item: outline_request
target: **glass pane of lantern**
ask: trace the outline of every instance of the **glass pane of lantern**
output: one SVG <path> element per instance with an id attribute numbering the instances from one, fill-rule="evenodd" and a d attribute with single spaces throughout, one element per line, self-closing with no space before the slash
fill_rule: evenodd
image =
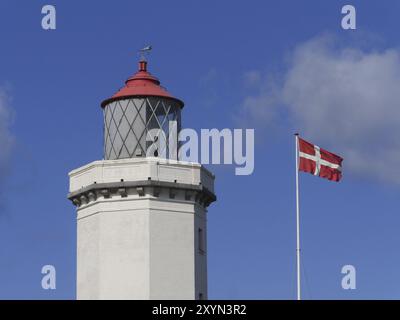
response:
<path id="1" fill-rule="evenodd" d="M 132 130 L 130 130 L 128 134 L 127 138 L 125 141 L 125 145 L 129 153 L 130 158 L 131 157 L 134 156 L 137 144 L 137 139 L 134 134 Z"/>

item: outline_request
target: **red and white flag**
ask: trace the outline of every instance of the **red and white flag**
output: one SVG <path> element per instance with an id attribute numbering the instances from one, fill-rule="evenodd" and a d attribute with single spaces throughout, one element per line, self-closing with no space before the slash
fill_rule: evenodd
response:
<path id="1" fill-rule="evenodd" d="M 326 150 L 325 150 L 298 137 L 299 151 L 299 171 L 307 172 L 319 177 L 327 179 L 333 181 L 339 181 L 342 176 L 342 163 L 343 159 L 339 156 Z"/>

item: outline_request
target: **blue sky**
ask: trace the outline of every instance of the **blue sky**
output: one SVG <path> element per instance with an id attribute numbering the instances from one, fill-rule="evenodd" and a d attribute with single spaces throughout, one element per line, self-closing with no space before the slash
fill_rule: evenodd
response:
<path id="1" fill-rule="evenodd" d="M 75 299 L 75 259 L 76 233 L 75 208 L 67 199 L 68 171 L 102 157 L 102 114 L 99 103 L 113 94 L 136 69 L 137 50 L 150 42 L 154 48 L 149 59 L 149 68 L 172 93 L 184 101 L 183 126 L 194 128 L 256 128 L 255 171 L 251 176 L 235 176 L 233 166 L 209 166 L 216 175 L 217 202 L 210 206 L 208 220 L 208 255 L 209 299 L 295 299 L 295 220 L 293 131 L 299 130 L 306 138 L 344 157 L 344 178 L 339 184 L 301 174 L 301 200 L 303 261 L 305 273 L 303 292 L 306 299 L 400 299 L 400 242 L 398 204 L 400 188 L 398 129 L 400 116 L 397 106 L 396 80 L 400 80 L 399 42 L 398 38 L 400 3 L 393 1 L 350 1 L 357 8 L 357 31 L 343 30 L 340 26 L 342 6 L 348 1 L 201 1 L 85 1 L 4 1 L 0 2 L 0 137 L 0 225 L 0 299 Z M 41 7 L 46 4 L 55 4 L 57 11 L 57 30 L 45 31 L 41 28 Z M 354 265 L 357 271 L 357 290 L 341 289 L 341 267 L 347 264 Z M 53 264 L 57 271 L 57 290 L 41 289 L 41 266 Z"/>

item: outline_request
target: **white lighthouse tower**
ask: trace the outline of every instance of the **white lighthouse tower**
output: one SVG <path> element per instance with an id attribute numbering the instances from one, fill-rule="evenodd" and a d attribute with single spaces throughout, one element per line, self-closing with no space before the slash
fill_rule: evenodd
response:
<path id="1" fill-rule="evenodd" d="M 77 299 L 207 299 L 207 206 L 216 199 L 214 192 L 214 176 L 199 164 L 173 160 L 170 155 L 176 152 L 171 143 L 178 145 L 177 141 L 169 139 L 169 121 L 175 121 L 179 132 L 181 125 L 181 110 L 185 104 L 161 87 L 159 80 L 147 71 L 147 62 L 141 58 L 138 70 L 114 96 L 102 102 L 101 106 L 104 113 L 104 159 L 92 162 L 69 173 L 70 185 L 68 197 L 77 208 Z M 153 149 L 154 145 L 148 138 L 153 129 L 163 130 L 165 137 L 164 150 Z"/>

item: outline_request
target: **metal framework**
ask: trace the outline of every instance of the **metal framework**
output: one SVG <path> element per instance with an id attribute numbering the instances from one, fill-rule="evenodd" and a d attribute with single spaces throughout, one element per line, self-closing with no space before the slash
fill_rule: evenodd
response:
<path id="1" fill-rule="evenodd" d="M 155 97 L 135 97 L 126 99 L 114 101 L 105 106 L 104 111 L 104 159 L 109 160 L 137 157 L 145 157 L 148 149 L 155 139 L 165 139 L 159 146 L 164 146 L 164 150 L 156 150 L 151 156 L 165 155 L 169 158 L 169 121 L 176 121 L 177 127 L 177 133 L 179 133 L 181 126 L 180 107 L 175 100 Z M 156 129 L 157 137 L 152 136 L 150 130 Z M 146 137 L 151 140 L 146 142 Z M 176 145 L 179 144 L 175 141 Z"/>

